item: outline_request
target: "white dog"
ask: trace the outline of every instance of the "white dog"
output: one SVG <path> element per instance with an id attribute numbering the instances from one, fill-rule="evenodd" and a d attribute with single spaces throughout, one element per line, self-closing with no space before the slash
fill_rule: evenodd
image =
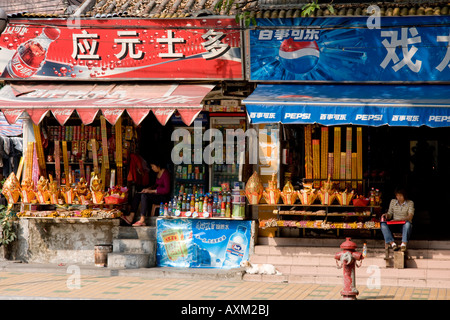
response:
<path id="1" fill-rule="evenodd" d="M 242 261 L 240 265 L 241 267 L 245 268 L 245 272 L 249 274 L 258 274 L 277 275 L 281 275 L 282 273 L 277 270 L 276 269 L 272 264 L 252 264 L 248 261 Z"/>

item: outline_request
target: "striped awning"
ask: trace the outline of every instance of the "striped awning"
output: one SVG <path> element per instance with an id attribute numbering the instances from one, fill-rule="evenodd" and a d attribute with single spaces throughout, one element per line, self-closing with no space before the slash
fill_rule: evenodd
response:
<path id="1" fill-rule="evenodd" d="M 215 85 L 199 84 L 109 84 L 105 83 L 89 84 L 63 84 L 27 83 L 25 84 L 7 84 L 0 91 L 0 109 L 4 114 L 6 119 L 10 124 L 15 123 L 23 112 L 27 112 L 34 123 L 39 124 L 50 111 L 62 126 L 75 111 L 83 123 L 87 125 L 93 122 L 98 112 L 102 113 L 105 118 L 113 125 L 124 112 L 127 112 L 137 126 L 151 111 L 161 124 L 165 125 L 171 116 L 177 111 L 185 124 L 189 126 L 203 109 L 202 101 Z"/>

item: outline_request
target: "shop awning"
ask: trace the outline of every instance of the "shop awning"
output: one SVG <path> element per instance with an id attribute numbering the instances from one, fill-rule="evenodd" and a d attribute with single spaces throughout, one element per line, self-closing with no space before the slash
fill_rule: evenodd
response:
<path id="1" fill-rule="evenodd" d="M 21 119 L 17 120 L 14 124 L 9 124 L 3 114 L 4 113 L 0 113 L 0 135 L 3 136 L 18 136 L 22 134 L 23 134 L 23 124 Z"/>
<path id="2" fill-rule="evenodd" d="M 431 127 L 445 127 L 450 126 L 450 85 L 379 85 L 373 84 L 363 85 L 347 84 L 325 85 L 285 85 L 280 84 L 268 85 L 258 85 L 252 94 L 244 101 L 250 121 L 255 124 L 264 123 L 307 124 L 318 123 L 324 125 L 345 125 L 349 124 L 375 126 L 387 125 L 394 126 L 407 126 L 416 127 L 424 125 Z"/>
<path id="3" fill-rule="evenodd" d="M 4 114 L 9 123 L 15 123 L 23 112 L 27 112 L 35 124 L 39 123 L 48 112 L 52 113 L 62 126 L 75 111 L 85 125 L 90 124 L 95 118 L 99 110 L 111 124 L 115 124 L 118 118 L 126 111 L 137 125 L 152 111 L 160 123 L 165 125 L 174 112 L 178 111 L 184 123 L 190 125 L 202 109 L 202 100 L 212 89 L 214 85 L 186 84 L 135 84 L 131 85 L 125 84 L 56 84 L 29 83 L 25 84 L 9 84 L 0 89 L 0 109 Z"/>

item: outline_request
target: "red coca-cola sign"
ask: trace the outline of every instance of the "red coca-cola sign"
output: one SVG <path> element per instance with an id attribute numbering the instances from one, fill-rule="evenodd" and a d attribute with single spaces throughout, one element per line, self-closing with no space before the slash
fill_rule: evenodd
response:
<path id="1" fill-rule="evenodd" d="M 243 79 L 239 26 L 234 19 L 174 19 L 166 20 L 144 19 L 78 20 L 75 28 L 65 20 L 12 20 L 0 37 L 0 70 L 3 78 L 43 80 L 57 79 L 62 80 L 129 79 L 232 79 L 239 80 Z"/>

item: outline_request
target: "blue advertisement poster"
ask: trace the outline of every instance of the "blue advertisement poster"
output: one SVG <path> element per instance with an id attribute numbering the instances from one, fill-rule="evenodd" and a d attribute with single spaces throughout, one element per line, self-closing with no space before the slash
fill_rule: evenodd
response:
<path id="1" fill-rule="evenodd" d="M 373 17 L 328 17 L 272 19 L 257 19 L 257 27 L 250 31 L 250 80 L 257 81 L 347 81 L 368 81 L 381 82 L 417 81 L 424 82 L 450 81 L 450 16 L 379 17 L 378 24 L 371 24 Z"/>
<path id="2" fill-rule="evenodd" d="M 251 221 L 235 220 L 201 219 L 157 219 L 157 266 L 162 267 L 218 268 L 223 269 L 240 268 L 240 262 L 248 259 L 251 234 Z"/>

